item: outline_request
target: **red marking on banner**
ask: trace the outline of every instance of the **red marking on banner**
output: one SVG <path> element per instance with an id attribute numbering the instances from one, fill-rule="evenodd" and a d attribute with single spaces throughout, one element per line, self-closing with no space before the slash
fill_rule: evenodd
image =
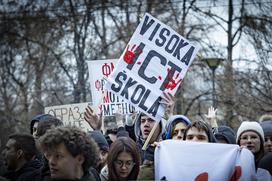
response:
<path id="1" fill-rule="evenodd" d="M 208 181 L 208 174 L 209 173 L 205 172 L 200 174 L 195 178 L 195 181 Z"/>
<path id="2" fill-rule="evenodd" d="M 142 62 L 137 62 L 138 65 L 142 64 L 140 63 Z"/>
<path id="3" fill-rule="evenodd" d="M 125 62 L 129 64 L 133 64 L 134 62 L 134 58 L 138 55 L 142 53 L 142 51 L 138 45 L 138 47 L 135 49 L 135 47 L 137 46 L 134 44 L 131 49 L 130 51 L 129 48 L 129 44 L 127 47 L 125 54 L 124 53 L 124 58 L 123 58 Z M 134 48 L 135 50 L 134 52 Z"/>
<path id="4" fill-rule="evenodd" d="M 160 76 L 157 78 L 160 80 L 162 80 L 162 77 Z"/>
<path id="5" fill-rule="evenodd" d="M 231 178 L 230 181 L 238 181 L 242 174 L 241 166 L 235 166 L 235 168 L 234 173 L 233 173 Z"/>
<path id="6" fill-rule="evenodd" d="M 179 81 L 179 73 L 174 77 L 176 78 L 173 78 L 174 70 L 170 72 L 170 71 L 169 67 L 167 70 L 168 72 L 167 76 L 167 80 L 165 84 L 164 83 L 165 89 L 168 89 L 173 90 L 182 80 L 181 78 Z"/>

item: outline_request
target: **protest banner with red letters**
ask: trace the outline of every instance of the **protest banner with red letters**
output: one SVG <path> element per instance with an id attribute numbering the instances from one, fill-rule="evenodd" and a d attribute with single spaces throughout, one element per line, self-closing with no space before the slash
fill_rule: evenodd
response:
<path id="1" fill-rule="evenodd" d="M 89 125 L 84 119 L 84 115 L 85 109 L 89 104 L 90 103 L 79 103 L 77 104 L 72 104 L 53 106 L 49 107 L 45 107 L 45 113 L 48 114 L 52 115 L 64 122 L 62 123 L 65 125 L 75 126 L 78 127 L 87 132 L 93 130 Z M 97 111 L 94 107 L 91 108 Z"/>
<path id="2" fill-rule="evenodd" d="M 103 111 L 102 112 L 102 116 L 111 116 L 115 114 L 118 110 L 119 109 L 121 110 L 122 114 L 130 114 L 134 112 L 135 108 L 131 105 L 126 102 L 115 94 L 106 90 L 105 91 L 105 86 L 106 78 L 111 74 L 114 69 L 118 59 L 109 59 L 105 60 L 97 60 L 87 61 L 88 65 L 89 75 L 89 79 L 91 90 L 93 105 L 94 106 L 100 108 L 99 112 Z"/>
<path id="3" fill-rule="evenodd" d="M 256 179 L 255 167 L 253 154 L 247 149 L 241 149 L 238 145 L 232 144 L 208 143 L 192 142 L 176 140 L 167 140 L 160 142 L 160 146 L 155 149 L 155 180 L 184 180 L 201 181 L 218 180 L 223 181 L 252 180 Z"/>
<path id="4" fill-rule="evenodd" d="M 158 122 L 164 114 L 165 108 L 160 103 L 163 91 L 168 92 L 174 95 L 183 79 L 197 52 L 198 48 L 191 43 L 168 26 L 146 13 L 130 40 L 125 50 L 119 60 L 113 72 L 107 79 L 106 88 L 113 93 L 118 95 L 141 111 Z"/>

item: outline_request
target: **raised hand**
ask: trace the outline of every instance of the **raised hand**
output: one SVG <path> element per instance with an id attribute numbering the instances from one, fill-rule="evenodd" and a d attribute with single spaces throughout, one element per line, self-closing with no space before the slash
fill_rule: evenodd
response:
<path id="1" fill-rule="evenodd" d="M 169 93 L 165 92 L 163 92 L 162 100 L 159 102 L 166 108 L 165 111 L 165 116 L 167 119 L 171 116 L 172 116 L 174 111 L 175 101 L 174 97 Z"/>
<path id="2" fill-rule="evenodd" d="M 208 110 L 208 114 L 205 114 L 206 119 L 207 117 L 207 122 L 209 123 L 211 127 L 216 128 L 214 127 L 218 127 L 216 117 L 217 108 L 216 110 L 215 108 L 211 106 Z"/>
<path id="3" fill-rule="evenodd" d="M 118 109 L 116 113 L 115 114 L 117 127 L 119 128 L 120 127 L 124 127 L 123 120 L 123 116 L 122 111 L 120 107 L 118 107 Z"/>
<path id="4" fill-rule="evenodd" d="M 92 108 L 88 105 L 86 109 L 85 108 L 84 117 L 85 121 L 95 130 L 100 130 L 102 125 L 102 114 L 98 115 L 96 114 Z"/>

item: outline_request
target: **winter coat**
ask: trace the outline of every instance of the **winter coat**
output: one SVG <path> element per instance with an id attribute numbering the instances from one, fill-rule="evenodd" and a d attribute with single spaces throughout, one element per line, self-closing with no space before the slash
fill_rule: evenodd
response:
<path id="1" fill-rule="evenodd" d="M 9 171 L 3 176 L 11 181 L 40 181 L 40 168 L 42 165 L 42 163 L 38 160 L 34 160 L 30 161 L 25 164 L 24 164 L 22 168 L 16 171 Z"/>
<path id="2" fill-rule="evenodd" d="M 143 115 L 142 113 L 138 115 L 135 122 L 134 127 L 134 131 L 136 139 L 136 143 L 139 150 L 141 150 L 140 156 L 141 154 L 141 159 L 143 162 L 144 158 L 144 151 L 142 150 L 143 144 L 144 146 L 145 141 L 142 137 L 140 128 L 141 120 L 141 116 Z M 162 119 L 161 118 L 160 125 L 159 123 L 161 130 L 161 131 L 157 139 L 155 140 L 160 141 L 164 138 L 163 137 L 164 133 L 165 135 L 166 130 L 165 128 L 166 124 L 166 120 Z"/>

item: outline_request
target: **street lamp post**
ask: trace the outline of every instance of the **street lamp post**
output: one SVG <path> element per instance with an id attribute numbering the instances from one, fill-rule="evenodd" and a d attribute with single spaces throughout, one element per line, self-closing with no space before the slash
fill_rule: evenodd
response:
<path id="1" fill-rule="evenodd" d="M 212 93 L 212 97 L 213 107 L 216 108 L 215 99 L 216 101 L 215 94 L 216 96 L 215 87 L 215 71 L 216 69 L 223 60 L 224 62 L 224 59 L 222 58 L 206 58 L 202 60 L 205 61 L 209 67 L 212 71 L 212 86 L 213 90 Z"/>

